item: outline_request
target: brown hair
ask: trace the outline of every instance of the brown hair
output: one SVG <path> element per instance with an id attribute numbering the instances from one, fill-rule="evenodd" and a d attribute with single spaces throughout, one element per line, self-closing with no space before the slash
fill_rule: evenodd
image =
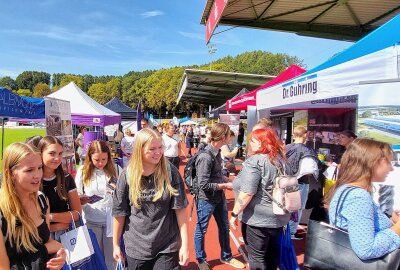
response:
<path id="1" fill-rule="evenodd" d="M 57 188 L 57 193 L 60 198 L 64 200 L 68 200 L 68 194 L 66 188 L 65 177 L 65 173 L 62 166 L 62 162 L 57 168 L 55 171 L 56 176 Z M 53 144 L 57 144 L 63 147 L 63 143 L 57 138 L 53 136 L 44 136 L 40 141 L 38 145 L 38 149 L 43 153 L 45 149 L 49 146 Z M 43 166 L 45 166 L 44 163 Z"/>
<path id="2" fill-rule="evenodd" d="M 38 147 L 38 145 L 40 141 L 43 137 L 39 135 L 35 135 L 37 136 L 33 136 L 26 139 L 26 143 L 32 145 L 36 147 Z"/>
<path id="3" fill-rule="evenodd" d="M 92 160 L 92 155 L 96 153 L 107 153 L 107 157 L 108 157 L 107 163 L 104 168 L 104 171 L 107 177 L 111 178 L 112 177 L 117 177 L 117 173 L 111 156 L 111 152 L 106 142 L 100 140 L 96 140 L 91 142 L 87 152 L 82 173 L 83 179 L 83 184 L 84 186 L 88 186 L 90 185 L 91 177 L 95 169 L 95 167 Z"/>
<path id="4" fill-rule="evenodd" d="M 349 184 L 363 180 L 364 186 L 362 187 L 370 191 L 372 190 L 372 178 L 374 170 L 380 159 L 384 158 L 391 162 L 393 158 L 393 151 L 389 144 L 371 139 L 362 138 L 360 139 L 355 139 L 349 146 L 342 157 L 339 172 L 338 179 L 334 185 L 329 191 L 324 201 L 329 204 L 336 190 L 343 185 Z"/>
<path id="5" fill-rule="evenodd" d="M 226 138 L 230 133 L 230 129 L 228 125 L 224 123 L 216 123 L 211 129 L 211 141 L 218 142 L 216 141 L 220 141 Z"/>

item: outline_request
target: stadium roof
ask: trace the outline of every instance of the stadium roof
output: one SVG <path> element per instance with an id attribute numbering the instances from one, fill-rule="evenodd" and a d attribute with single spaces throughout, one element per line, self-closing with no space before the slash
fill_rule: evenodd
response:
<path id="1" fill-rule="evenodd" d="M 178 96 L 177 103 L 182 101 L 208 105 L 219 106 L 237 94 L 244 88 L 249 89 L 253 89 L 264 84 L 275 77 L 271 75 L 263 75 L 251 74 L 228 72 L 186 69 L 183 75 L 181 83 L 180 91 Z"/>
<path id="2" fill-rule="evenodd" d="M 291 32 L 295 33 L 299 35 L 342 40 L 355 41 L 359 39 L 380 26 L 392 18 L 400 12 L 400 2 L 391 0 L 382 0 L 378 1 L 374 0 L 227 0 L 228 2 L 223 11 L 218 25 L 238 26 L 280 31 Z M 207 0 L 206 5 L 201 20 L 201 24 L 206 24 L 211 12 L 213 5 L 217 0 Z"/>

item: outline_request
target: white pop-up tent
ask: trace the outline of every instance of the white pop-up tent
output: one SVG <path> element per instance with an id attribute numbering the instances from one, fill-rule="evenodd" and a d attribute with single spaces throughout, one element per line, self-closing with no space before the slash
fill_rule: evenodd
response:
<path id="1" fill-rule="evenodd" d="M 194 121 L 190 120 L 188 120 L 179 124 L 182 126 L 183 125 L 197 125 L 198 123 Z"/>
<path id="2" fill-rule="evenodd" d="M 349 99 L 333 99 L 336 98 L 357 95 L 362 92 L 366 88 L 374 90 L 377 84 L 381 88 L 384 84 L 393 89 L 393 82 L 397 85 L 400 81 L 399 68 L 400 64 L 399 55 L 400 48 L 399 44 L 400 40 L 400 14 L 390 21 L 353 45 L 349 48 L 326 62 L 293 79 L 283 83 L 258 92 L 257 95 L 257 110 L 276 109 L 305 108 L 323 108 L 335 106 L 344 106 L 338 103 L 348 103 Z M 394 100 L 391 97 L 391 101 L 397 101 L 396 105 L 399 104 L 399 99 Z M 390 93 L 397 96 L 396 91 Z"/>
<path id="3" fill-rule="evenodd" d="M 261 91 L 257 93 L 257 106 L 258 114 L 262 116 L 268 116 L 275 111 L 296 111 L 305 110 L 309 112 L 315 109 L 322 113 L 330 109 L 352 110 L 354 117 L 354 127 L 360 137 L 369 137 L 392 144 L 396 156 L 394 169 L 387 178 L 385 184 L 385 189 L 381 189 L 382 184 L 377 185 L 375 195 L 380 198 L 386 197 L 380 192 L 391 186 L 391 191 L 385 193 L 391 195 L 392 208 L 400 208 L 400 153 L 400 90 L 400 22 L 400 15 L 397 16 L 344 51 L 317 67 L 291 80 Z M 328 131 L 321 135 L 321 139 L 335 147 L 335 135 Z M 315 112 L 313 117 L 303 121 L 309 128 L 315 126 Z M 327 125 L 323 122 L 320 126 Z M 381 203 L 381 198 L 376 200 Z M 314 132 L 314 143 L 316 137 Z"/>
<path id="4" fill-rule="evenodd" d="M 72 123 L 77 125 L 98 126 L 103 127 L 109 125 L 115 124 L 121 122 L 121 115 L 112 111 L 109 109 L 98 103 L 81 90 L 74 82 L 70 82 L 70 83 L 52 94 L 47 96 L 50 97 L 70 101 L 71 107 Z"/>

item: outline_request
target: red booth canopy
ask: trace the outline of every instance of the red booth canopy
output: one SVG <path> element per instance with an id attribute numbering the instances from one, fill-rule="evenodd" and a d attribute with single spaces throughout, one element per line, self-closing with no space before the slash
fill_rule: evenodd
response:
<path id="1" fill-rule="evenodd" d="M 247 110 L 247 106 L 256 106 L 256 94 L 259 90 L 267 88 L 286 81 L 304 73 L 306 70 L 296 65 L 292 65 L 276 77 L 265 84 L 249 92 L 239 96 L 226 101 L 226 107 L 227 111 L 234 111 Z"/>

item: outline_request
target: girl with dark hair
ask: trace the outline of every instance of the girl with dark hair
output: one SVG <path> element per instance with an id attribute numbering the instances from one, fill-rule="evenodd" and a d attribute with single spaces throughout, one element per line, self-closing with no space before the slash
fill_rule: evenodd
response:
<path id="1" fill-rule="evenodd" d="M 250 269 L 277 269 L 277 254 L 276 241 L 283 227 L 288 224 L 290 218 L 290 214 L 280 215 L 274 215 L 272 208 L 272 202 L 267 193 L 271 194 L 274 186 L 274 181 L 280 171 L 284 171 L 285 156 L 284 147 L 282 143 L 277 136 L 275 131 L 269 128 L 254 130 L 250 135 L 249 143 L 254 154 L 246 159 L 241 170 L 233 183 L 236 198 L 230 221 L 231 226 L 236 229 L 238 216 L 241 221 L 243 238 L 248 252 Z"/>
<path id="2" fill-rule="evenodd" d="M 116 185 L 118 174 L 111 155 L 110 149 L 106 142 L 97 140 L 92 141 L 88 149 L 84 165 L 80 167 L 75 178 L 76 183 L 86 221 L 86 225 L 95 232 L 97 240 L 103 252 L 108 270 L 114 269 L 114 260 L 112 254 L 113 250 L 112 241 L 112 237 L 107 237 L 107 213 L 111 214 L 112 202 L 112 195 Z"/>
<path id="3" fill-rule="evenodd" d="M 42 188 L 43 192 L 49 200 L 50 212 L 50 230 L 54 239 L 58 241 L 60 240 L 60 235 L 66 231 L 71 223 L 71 213 L 73 216 L 74 220 L 78 220 L 79 216 L 82 212 L 81 204 L 79 198 L 76 188 L 75 182 L 71 175 L 67 174 L 63 169 L 62 164 L 63 144 L 59 139 L 53 136 L 45 136 L 39 142 L 38 147 L 42 154 L 43 167 Z"/>
<path id="4" fill-rule="evenodd" d="M 394 211 L 391 220 L 386 216 L 372 198 L 373 189 L 372 182 L 384 182 L 389 172 L 393 170 L 391 163 L 393 160 L 393 152 L 390 146 L 386 143 L 381 142 L 369 139 L 355 139 L 348 147 L 342 158 L 340 168 L 338 179 L 335 184 L 329 191 L 326 197 L 326 201 L 329 206 L 329 215 L 331 224 L 348 232 L 351 246 L 354 251 L 361 260 L 366 260 L 379 258 L 399 248 L 400 248 L 400 218 L 398 213 Z M 341 207 L 337 210 L 339 204 Z"/>

